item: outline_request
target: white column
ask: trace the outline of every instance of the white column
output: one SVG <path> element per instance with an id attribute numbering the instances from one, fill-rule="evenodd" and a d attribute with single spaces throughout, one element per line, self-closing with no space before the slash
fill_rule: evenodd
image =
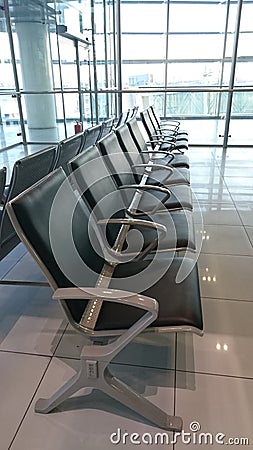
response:
<path id="1" fill-rule="evenodd" d="M 23 90 L 32 90 L 37 91 L 46 90 L 52 90 L 53 86 L 49 47 L 48 30 L 47 24 L 36 22 L 20 22 L 16 21 L 16 30 L 18 38 L 20 53 L 20 57 L 23 85 Z M 56 128 L 56 112 L 54 94 L 25 94 L 25 100 L 27 115 L 28 129 L 41 129 Z"/>

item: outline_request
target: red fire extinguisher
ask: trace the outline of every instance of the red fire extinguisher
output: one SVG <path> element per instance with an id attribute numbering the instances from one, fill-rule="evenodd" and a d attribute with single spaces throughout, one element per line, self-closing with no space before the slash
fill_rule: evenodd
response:
<path id="1" fill-rule="evenodd" d="M 75 134 L 82 132 L 82 123 L 78 121 L 77 120 L 74 126 Z"/>

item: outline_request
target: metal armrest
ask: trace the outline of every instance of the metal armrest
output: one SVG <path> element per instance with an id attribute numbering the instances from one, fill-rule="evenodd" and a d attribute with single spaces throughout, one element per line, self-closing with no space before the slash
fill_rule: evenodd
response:
<path id="1" fill-rule="evenodd" d="M 147 191 L 152 190 L 162 192 L 167 195 L 161 200 L 160 200 L 163 204 L 167 201 L 171 194 L 170 190 L 166 187 L 149 185 L 142 185 L 135 184 L 131 185 L 124 185 L 119 187 L 118 189 L 133 189 Z M 158 205 L 151 210 L 146 213 L 153 214 L 158 211 L 160 206 L 160 205 L 158 200 Z M 130 211 L 131 210 L 127 209 L 127 213 L 131 215 L 139 216 L 143 215 L 143 212 L 139 213 Z"/>
<path id="2" fill-rule="evenodd" d="M 169 123 L 174 124 L 178 124 L 176 125 L 175 125 L 178 129 L 180 125 L 180 121 L 175 120 L 171 119 L 160 119 L 160 123 L 163 124 L 165 124 L 169 122 Z"/>
<path id="3" fill-rule="evenodd" d="M 167 170 L 171 172 L 175 171 L 174 170 L 171 166 L 165 166 L 161 164 L 152 163 L 150 164 L 146 164 L 142 163 L 144 164 L 139 163 L 141 164 L 135 164 L 131 166 L 135 168 L 138 167 L 150 167 L 151 169 L 155 168 L 156 169 L 160 169 Z"/>
<path id="4" fill-rule="evenodd" d="M 52 297 L 52 298 L 58 300 L 65 300 L 69 299 L 73 300 L 88 299 L 101 299 L 112 302 L 125 304 L 131 306 L 137 307 L 151 312 L 158 312 L 158 304 L 156 300 L 150 297 L 129 291 L 114 289 L 108 289 L 96 287 L 69 287 L 67 288 L 57 288 Z M 165 228 L 162 224 L 161 227 Z"/>
<path id="5" fill-rule="evenodd" d="M 166 227 L 159 223 L 155 222 L 151 222 L 147 220 L 142 219 L 128 218 L 115 219 L 102 219 L 97 222 L 97 225 L 101 225 L 109 223 L 121 224 L 141 226 L 157 230 L 157 231 L 161 232 L 162 236 L 161 239 L 166 236 L 167 231 Z M 154 249 L 158 241 L 158 237 L 156 237 L 143 251 L 139 252 L 138 256 L 134 258 L 135 262 L 141 260 Z M 123 254 L 118 251 L 114 251 L 113 249 L 110 249 L 109 252 L 110 253 L 117 257 L 117 260 L 122 259 L 124 262 L 124 259 L 129 257 L 129 254 Z"/>
<path id="6" fill-rule="evenodd" d="M 147 172 L 144 173 L 148 173 L 150 179 L 151 177 L 152 179 L 152 173 L 153 169 L 160 170 L 166 170 L 169 172 L 162 181 L 156 180 L 156 178 L 153 178 L 159 183 L 165 183 L 168 178 L 172 175 L 173 171 L 172 167 L 168 166 L 165 166 L 161 164 L 158 164 L 150 162 L 149 164 L 136 164 L 131 167 L 135 168 L 142 167 L 151 169 L 150 172 L 145 171 Z M 138 172 L 137 173 L 138 175 Z"/>
<path id="7" fill-rule="evenodd" d="M 159 129 L 161 132 L 166 131 L 171 131 L 173 133 L 177 133 L 177 129 L 175 125 L 175 128 L 171 128 L 167 125 L 163 124 L 165 125 L 161 124 L 159 127 L 156 128 Z"/>
<path id="8" fill-rule="evenodd" d="M 162 134 L 153 134 L 151 135 L 152 141 L 153 142 L 154 142 L 153 138 L 158 138 L 157 141 L 162 142 L 164 142 L 166 137 L 167 142 L 172 143 L 174 143 L 176 139 L 176 138 L 172 137 L 174 136 L 168 137 L 170 136 L 165 136 Z M 159 138 L 160 136 L 160 140 Z"/>
<path id="9" fill-rule="evenodd" d="M 154 149 L 152 150 L 143 150 L 142 149 L 141 154 L 144 153 L 150 154 L 159 153 L 167 155 L 171 155 L 171 152 L 170 151 L 157 149 L 158 150 Z"/>
<path id="10" fill-rule="evenodd" d="M 145 227 L 155 229 L 159 231 L 165 236 L 167 231 L 166 227 L 163 225 L 159 223 L 155 222 L 151 222 L 147 220 L 142 219 L 126 218 L 114 218 L 112 219 L 102 219 L 98 220 L 97 224 L 100 225 L 110 223 L 126 224 L 131 226 L 132 225 L 144 226 Z"/>
<path id="11" fill-rule="evenodd" d="M 109 289 L 85 287 L 72 287 L 68 288 L 60 288 L 55 291 L 52 298 L 61 301 L 69 299 L 74 300 L 89 299 L 89 303 L 85 310 L 88 308 L 90 312 L 87 318 L 84 311 L 84 313 L 80 323 L 84 330 L 84 331 L 91 332 L 95 327 L 102 305 L 103 301 L 122 304 L 142 309 L 147 312 L 127 330 L 122 335 L 122 331 L 119 337 L 115 343 L 104 346 L 86 346 L 84 347 L 86 358 L 89 351 L 90 351 L 92 358 L 98 357 L 102 358 L 110 355 L 111 359 L 129 342 L 155 320 L 158 315 L 158 302 L 153 298 L 132 292 L 114 289 Z"/>
<path id="12" fill-rule="evenodd" d="M 131 189 L 148 190 L 154 190 L 162 192 L 170 195 L 171 194 L 168 188 L 167 187 L 155 186 L 151 185 L 147 185 L 131 184 L 132 185 L 127 185 L 119 186 L 118 190 L 119 189 L 126 189 L 124 188 Z"/>

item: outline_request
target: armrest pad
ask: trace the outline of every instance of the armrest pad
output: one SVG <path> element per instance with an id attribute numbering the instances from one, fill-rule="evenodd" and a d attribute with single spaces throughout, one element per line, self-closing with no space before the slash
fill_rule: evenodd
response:
<path id="1" fill-rule="evenodd" d="M 119 186 L 119 189 L 126 189 L 124 188 L 131 189 L 137 189 L 146 191 L 147 190 L 154 190 L 162 192 L 170 195 L 171 193 L 167 187 L 156 186 L 150 185 L 145 185 L 134 184 L 130 185 L 127 185 Z"/>
<path id="2" fill-rule="evenodd" d="M 100 299 L 112 302 L 125 304 L 143 309 L 149 311 L 154 312 L 158 312 L 158 302 L 154 299 L 150 297 L 128 291 L 119 290 L 115 289 L 106 289 L 95 287 L 94 288 L 90 287 L 73 287 L 68 288 L 58 288 L 54 293 L 52 298 L 58 300 L 64 300 L 69 299 L 73 300 L 88 299 Z"/>
<path id="3" fill-rule="evenodd" d="M 149 167 L 153 170 L 154 169 L 158 169 L 167 170 L 171 172 L 173 172 L 173 168 L 170 166 L 166 166 L 161 164 L 152 163 L 148 164 L 136 164 L 131 167 L 137 168 L 140 167 Z"/>
<path id="4" fill-rule="evenodd" d="M 149 228 L 155 229 L 161 232 L 165 235 L 166 235 L 167 230 L 165 226 L 156 222 L 151 222 L 147 220 L 142 219 L 128 218 L 123 218 L 119 219 L 99 219 L 97 223 L 98 225 L 110 223 L 115 223 L 133 225 L 143 226 Z"/>

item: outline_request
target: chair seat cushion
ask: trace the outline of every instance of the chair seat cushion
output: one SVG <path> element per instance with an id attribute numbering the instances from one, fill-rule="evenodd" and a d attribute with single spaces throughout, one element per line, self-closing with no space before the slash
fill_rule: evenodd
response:
<path id="1" fill-rule="evenodd" d="M 192 209 L 192 193 L 191 188 L 187 185 L 178 185 L 174 186 L 169 186 L 168 188 L 170 192 L 170 197 L 165 201 L 164 206 L 168 209 L 178 209 L 183 208 Z M 145 212 L 150 212 L 153 208 L 157 206 L 157 200 L 161 202 L 164 198 L 166 194 L 155 191 L 149 191 L 143 194 L 142 198 L 139 204 L 139 210 Z M 161 209 L 163 206 L 161 203 Z"/>
<path id="2" fill-rule="evenodd" d="M 172 184 L 190 184 L 190 173 L 189 169 L 182 167 L 183 168 L 178 167 L 180 168 L 174 168 L 174 172 L 171 172 L 165 169 L 166 170 L 160 169 L 156 170 L 154 169 L 150 175 L 149 179 L 148 180 L 148 184 L 157 185 L 168 185 L 168 186 Z M 159 159 L 155 159 L 154 163 L 160 164 Z M 138 167 L 137 170 L 139 170 Z"/>
<path id="3" fill-rule="evenodd" d="M 159 298 L 159 311 L 158 318 L 151 325 L 152 327 L 191 326 L 203 331 L 203 324 L 197 265 L 193 261 L 188 258 L 175 258 L 164 275 L 159 280 L 159 273 L 164 267 L 164 265 L 169 265 L 170 260 L 167 258 L 156 262 L 155 266 L 152 270 L 157 272 L 157 282 L 142 293 L 153 298 Z M 117 330 L 129 328 L 133 323 L 143 315 L 143 311 L 137 309 L 129 306 L 104 302 L 97 323 L 96 330 Z M 115 278 L 110 283 L 110 288 L 125 289 L 129 284 L 128 278 L 144 270 L 148 265 L 149 261 L 142 261 L 119 265 L 116 269 L 114 274 Z M 184 269 L 191 273 L 180 283 L 176 283 L 176 277 L 183 261 Z"/>
<path id="4" fill-rule="evenodd" d="M 163 158 L 164 163 L 166 163 L 170 164 L 175 167 L 181 167 L 188 168 L 189 170 L 190 164 L 189 159 L 187 155 L 181 154 L 174 154 L 174 159 L 173 157 L 172 161 L 170 156 L 166 156 Z M 172 153 L 173 155 L 173 152 Z"/>

